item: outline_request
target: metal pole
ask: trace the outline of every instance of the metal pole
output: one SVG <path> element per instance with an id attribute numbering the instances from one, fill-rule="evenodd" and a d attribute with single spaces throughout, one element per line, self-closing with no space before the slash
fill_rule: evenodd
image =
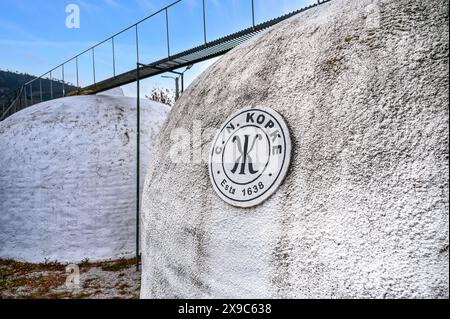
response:
<path id="1" fill-rule="evenodd" d="M 136 24 L 135 29 L 136 45 L 135 44 L 136 48 L 136 62 L 139 68 L 140 63 L 139 62 L 140 57 L 139 56 L 139 40 L 138 27 Z"/>
<path id="2" fill-rule="evenodd" d="M 96 83 L 95 67 L 95 52 L 93 47 L 92 49 L 92 53 L 93 69 L 93 74 L 94 86 Z"/>
<path id="3" fill-rule="evenodd" d="M 175 100 L 178 100 L 180 94 L 179 91 L 179 77 L 175 77 L 175 90 L 176 88 L 175 96 Z"/>
<path id="4" fill-rule="evenodd" d="M 53 98 L 53 82 L 52 77 L 52 73 L 50 70 L 50 94 L 52 100 Z"/>
<path id="5" fill-rule="evenodd" d="M 65 94 L 65 83 L 64 85 L 65 77 L 64 64 L 62 64 L 62 94 L 64 98 Z"/>
<path id="6" fill-rule="evenodd" d="M 30 98 L 31 102 L 30 106 L 33 105 L 33 83 L 34 82 L 30 83 Z"/>
<path id="7" fill-rule="evenodd" d="M 169 33 L 169 29 L 168 14 L 168 10 L 166 7 L 165 11 L 166 21 L 166 31 L 167 43 L 167 47 L 168 57 L 170 57 L 170 46 Z"/>
<path id="8" fill-rule="evenodd" d="M 76 74 L 77 88 L 79 88 L 79 75 L 78 60 L 78 55 L 76 58 Z"/>
<path id="9" fill-rule="evenodd" d="M 21 107 L 22 105 L 22 91 L 20 91 L 19 94 L 20 94 L 19 98 L 20 104 Z M 10 113 L 10 115 L 15 113 L 17 108 L 17 103 L 15 103 L 14 106 L 14 112 L 12 113 Z M 11 110 L 12 112 L 12 107 Z"/>
<path id="10" fill-rule="evenodd" d="M 207 42 L 206 31 L 206 19 L 205 4 L 205 0 L 203 0 L 203 22 L 204 38 L 204 44 L 208 43 Z"/>
<path id="11" fill-rule="evenodd" d="M 26 86 L 24 87 L 25 99 L 25 107 L 29 106 L 28 105 L 27 90 Z M 17 109 L 16 110 L 17 112 Z"/>
<path id="12" fill-rule="evenodd" d="M 251 1 L 252 9 L 252 25 L 254 29 L 255 26 L 255 21 L 254 6 L 254 0 Z"/>
<path id="13" fill-rule="evenodd" d="M 112 50 L 113 66 L 113 74 L 114 78 L 116 76 L 115 63 L 115 44 L 114 37 L 112 37 Z"/>
<path id="14" fill-rule="evenodd" d="M 42 91 L 42 79 L 41 77 L 39 81 L 40 93 L 40 102 L 44 101 L 43 100 Z"/>
<path id="15" fill-rule="evenodd" d="M 184 91 L 184 71 L 181 75 L 181 93 L 185 92 Z"/>
<path id="16" fill-rule="evenodd" d="M 137 100 L 137 104 L 136 111 L 137 111 L 136 118 L 136 270 L 139 271 L 139 234 L 140 212 L 140 74 L 139 70 L 140 66 L 137 62 L 136 73 Z"/>

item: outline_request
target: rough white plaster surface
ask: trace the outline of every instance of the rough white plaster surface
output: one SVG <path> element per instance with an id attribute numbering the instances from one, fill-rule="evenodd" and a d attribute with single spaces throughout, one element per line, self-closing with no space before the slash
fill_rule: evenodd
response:
<path id="1" fill-rule="evenodd" d="M 93 260 L 116 258 L 133 254 L 135 249 L 136 155 L 136 98 L 102 96 L 98 95 L 63 98 L 38 104 L 16 113 L 0 123 L 0 258 L 11 258 L 41 263 L 45 259 L 72 262 L 88 259 Z M 144 175 L 152 155 L 151 149 L 168 111 L 167 107 L 159 103 L 141 100 L 141 143 L 142 173 Z"/>
<path id="2" fill-rule="evenodd" d="M 172 110 L 161 132 L 152 167 L 148 173 L 143 196 L 143 260 L 142 293 L 143 298 L 193 297 L 373 298 L 448 298 L 449 279 L 448 222 L 448 5 L 446 1 L 401 0 L 379 1 L 334 1 L 297 15 L 229 52 L 199 77 L 187 90 Z M 284 117 L 290 127 L 293 149 L 291 167 L 281 188 L 262 205 L 248 209 L 235 208 L 222 201 L 212 189 L 205 160 L 200 164 L 193 162 L 201 145 L 207 158 L 213 134 L 181 145 L 194 147 L 190 163 L 177 163 L 169 160 L 176 128 L 182 128 L 196 137 L 200 126 L 219 128 L 228 115 L 242 107 L 259 105 L 271 107 Z"/>

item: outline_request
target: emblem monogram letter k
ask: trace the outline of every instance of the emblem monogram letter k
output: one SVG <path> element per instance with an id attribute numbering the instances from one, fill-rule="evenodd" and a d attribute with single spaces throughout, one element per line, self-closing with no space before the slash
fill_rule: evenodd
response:
<path id="1" fill-rule="evenodd" d="M 257 140 L 261 140 L 262 136 L 258 133 L 253 140 L 250 148 L 248 148 L 249 140 L 250 135 L 244 135 L 244 147 L 242 148 L 241 140 L 239 136 L 234 136 L 232 140 L 233 143 L 236 143 L 240 156 L 236 160 L 234 166 L 231 171 L 234 175 L 240 164 L 240 169 L 239 174 L 244 175 L 246 174 L 245 171 L 246 164 L 248 163 L 248 170 L 250 174 L 254 174 L 258 172 L 257 170 L 254 170 L 252 160 L 249 154 L 255 146 Z"/>

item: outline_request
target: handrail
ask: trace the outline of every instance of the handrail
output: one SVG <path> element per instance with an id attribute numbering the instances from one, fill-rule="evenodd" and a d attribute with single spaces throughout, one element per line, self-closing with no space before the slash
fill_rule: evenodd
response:
<path id="1" fill-rule="evenodd" d="M 40 78 L 42 78 L 46 75 L 55 70 L 72 61 L 84 54 L 97 47 L 105 43 L 123 33 L 131 29 L 139 24 L 160 13 L 180 2 L 184 0 L 177 0 L 157 11 L 143 18 L 137 22 L 107 38 L 99 42 L 85 50 L 81 52 L 69 59 L 65 61 L 38 77 L 23 84 L 24 85 L 26 86 Z"/>
<path id="2" fill-rule="evenodd" d="M 165 27 L 167 51 L 166 59 L 169 60 L 178 54 L 173 55 L 171 52 L 171 47 L 168 10 L 184 0 L 177 0 L 173 2 L 121 30 L 61 63 L 40 76 L 28 81 L 18 88 L 16 92 L 18 91 L 20 97 L 25 91 L 25 101 L 26 107 L 28 106 L 27 91 L 27 87 L 30 86 L 30 93 L 31 105 L 34 101 L 33 84 L 37 81 L 50 80 L 50 99 L 54 99 L 53 85 L 58 82 L 62 83 L 62 94 L 65 96 L 78 92 L 78 93 L 83 89 L 80 85 L 79 70 L 79 57 L 91 51 L 92 53 L 92 68 L 93 84 L 89 84 L 83 87 L 93 87 L 98 88 L 97 84 L 98 77 L 96 77 L 96 68 L 95 49 L 106 42 L 111 41 L 112 51 L 112 70 L 113 76 L 106 80 L 116 80 L 116 55 L 115 38 L 127 31 L 134 29 L 136 34 L 135 40 L 136 58 L 136 63 L 140 63 L 139 58 L 139 43 L 138 26 L 145 21 L 165 11 Z M 65 65 L 73 61 L 76 61 L 76 85 L 70 85 L 78 89 L 70 91 L 65 91 L 65 85 L 70 83 L 65 80 Z M 201 0 L 203 29 L 203 42 L 199 47 L 198 43 L 192 50 L 202 46 L 206 47 L 217 40 L 224 39 L 231 37 L 240 32 L 236 32 L 224 37 L 208 42 L 207 39 L 207 25 L 205 0 Z M 249 28 L 255 29 L 256 25 L 255 20 L 255 9 L 254 0 L 246 0 L 251 2 L 251 22 Z M 53 77 L 53 72 L 61 67 L 62 77 L 62 81 Z M 7 111 L 0 115 L 0 120 L 4 119 L 7 113 L 11 111 L 11 106 L 17 101 L 17 97 L 7 109 Z M 308 8 L 330 1 L 331 0 L 318 0 L 317 4 L 313 4 L 305 7 L 301 10 Z M 269 20 L 258 25 L 268 24 L 286 15 Z M 39 85 L 41 101 L 42 101 L 42 81 Z M 186 50 L 185 53 L 191 50 Z"/>

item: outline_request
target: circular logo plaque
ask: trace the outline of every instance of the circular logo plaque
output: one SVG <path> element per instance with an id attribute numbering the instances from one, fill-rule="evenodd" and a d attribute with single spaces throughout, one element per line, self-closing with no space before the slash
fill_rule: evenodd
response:
<path id="1" fill-rule="evenodd" d="M 214 191 L 226 202 L 237 207 L 250 207 L 260 204 L 274 193 L 282 182 L 285 176 L 290 162 L 291 144 L 288 128 L 282 117 L 272 109 L 265 107 L 256 107 L 254 108 L 244 108 L 233 114 L 226 120 L 214 138 L 209 159 L 209 172 Z"/>

